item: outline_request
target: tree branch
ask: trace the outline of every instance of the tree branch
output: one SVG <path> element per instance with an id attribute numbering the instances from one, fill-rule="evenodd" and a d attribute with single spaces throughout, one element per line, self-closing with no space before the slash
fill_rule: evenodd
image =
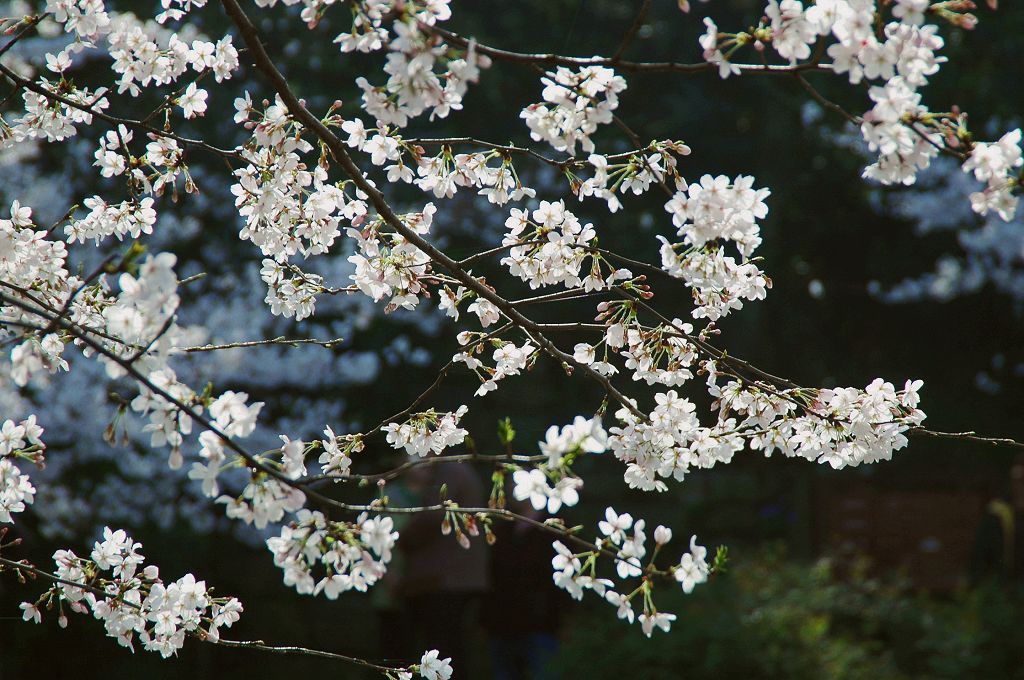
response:
<path id="1" fill-rule="evenodd" d="M 650 8 L 652 0 L 642 0 L 641 5 L 623 38 L 618 48 L 612 57 L 612 61 L 618 62 L 631 44 L 643 23 Z"/>
<path id="2" fill-rule="evenodd" d="M 477 52 L 498 60 L 533 65 L 564 66 L 579 68 L 590 66 L 604 66 L 627 72 L 660 72 L 693 73 L 712 72 L 717 70 L 719 66 L 707 62 L 693 63 L 663 62 L 637 62 L 597 56 L 590 58 L 566 56 L 556 54 L 522 53 L 499 49 L 476 43 L 475 48 Z M 759 73 L 777 75 L 784 75 L 802 71 L 815 72 L 832 72 L 832 65 L 808 62 L 794 65 L 756 64 L 734 64 L 745 73 Z M 422 30 L 434 33 L 449 43 L 465 48 L 469 46 L 469 39 L 435 25 L 431 26 L 420 22 L 419 26 Z"/>

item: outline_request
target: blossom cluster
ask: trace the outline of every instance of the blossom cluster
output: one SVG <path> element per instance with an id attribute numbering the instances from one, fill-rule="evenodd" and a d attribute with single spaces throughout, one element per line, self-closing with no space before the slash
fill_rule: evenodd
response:
<path id="1" fill-rule="evenodd" d="M 322 276 L 302 271 L 298 266 L 290 264 L 286 266 L 270 258 L 263 260 L 260 272 L 261 278 L 267 285 L 267 293 L 263 301 L 270 307 L 271 313 L 300 321 L 314 315 L 317 295 L 327 291 Z"/>
<path id="2" fill-rule="evenodd" d="M 467 430 L 458 427 L 460 419 L 468 412 L 468 406 L 462 405 L 455 412 L 439 413 L 433 410 L 412 415 L 404 423 L 389 423 L 383 427 L 387 441 L 394 449 L 404 449 L 408 455 L 423 457 L 431 453 L 438 455 L 447 448 L 461 444 L 468 434 Z"/>
<path id="3" fill-rule="evenodd" d="M 351 278 L 359 290 L 376 302 L 388 298 L 386 309 L 390 311 L 398 308 L 413 309 L 418 305 L 421 295 L 426 293 L 425 278 L 429 276 L 431 269 L 431 261 L 428 255 L 396 232 L 384 232 L 373 225 L 360 231 L 354 228 L 348 228 L 348 234 L 356 243 L 357 253 L 348 258 L 355 268 Z M 424 234 L 429 228 L 434 205 L 428 204 L 422 214 L 424 218 L 420 222 Z"/>
<path id="4" fill-rule="evenodd" d="M 226 516 L 254 526 L 258 529 L 264 529 L 268 524 L 281 521 L 286 512 L 298 512 L 305 504 L 305 494 L 292 486 L 286 484 L 262 472 L 254 473 L 239 496 L 220 495 L 215 502 L 224 504 Z"/>
<path id="5" fill-rule="evenodd" d="M 511 274 L 529 283 L 531 288 L 561 284 L 569 288 L 585 285 L 579 274 L 586 259 L 593 260 L 592 272 L 587 276 L 586 286 L 588 290 L 602 289 L 605 285 L 596 259 L 591 257 L 588 248 L 597 235 L 592 224 L 582 225 L 574 214 L 566 210 L 563 201 L 554 202 L 541 201 L 539 207 L 532 212 L 533 223 L 527 212 L 514 208 L 505 223 L 508 230 L 502 244 L 511 247 L 509 255 L 500 261 L 508 267 Z M 526 245 L 515 245 L 524 241 Z"/>
<path id="6" fill-rule="evenodd" d="M 891 459 L 893 453 L 907 445 L 906 431 L 921 424 L 926 415 L 918 409 L 921 381 L 907 381 L 905 388 L 897 392 L 892 384 L 878 378 L 862 390 L 855 388 L 778 391 L 734 379 L 719 387 L 714 364 L 705 365 L 711 394 L 719 411 L 717 422 L 709 428 L 701 425 L 695 413 L 695 404 L 673 390 L 655 395 L 656 406 L 644 421 L 624 407 L 615 414 L 623 426 L 610 429 L 609 445 L 619 459 L 628 463 L 624 478 L 631 487 L 662 492 L 668 487 L 659 478 L 682 479 L 691 468 L 709 468 L 718 463 L 727 463 L 747 445 L 768 455 L 776 451 L 839 468 Z"/>
<path id="7" fill-rule="evenodd" d="M 143 234 L 151 234 L 155 225 L 157 216 L 153 208 L 154 198 L 146 197 L 140 200 L 130 200 L 111 205 L 97 195 L 83 200 L 84 205 L 90 211 L 83 219 L 72 219 L 64 229 L 69 243 L 84 242 L 90 238 L 97 244 L 104 239 L 112 235 L 122 241 L 126 236 L 136 240 Z M 115 154 L 114 158 L 123 161 L 123 157 Z"/>
<path id="8" fill-rule="evenodd" d="M 598 454 L 607 450 L 607 433 L 604 429 L 599 417 L 587 418 L 576 416 L 573 422 L 560 428 L 554 425 L 550 426 L 545 433 L 545 440 L 538 443 L 541 453 L 547 457 L 546 465 L 550 468 L 556 468 L 577 455 Z"/>
<path id="9" fill-rule="evenodd" d="M 728 463 L 736 452 L 744 448 L 744 440 L 734 430 L 732 421 L 720 421 L 712 428 L 702 427 L 695 413 L 696 407 L 689 399 L 682 397 L 674 390 L 655 394 L 656 405 L 644 421 L 624 407 L 615 414 L 623 426 L 610 428 L 609 446 L 618 458 L 627 464 L 624 479 L 630 487 L 645 490 L 665 491 L 668 487 L 660 478 L 673 478 L 680 482 L 692 467 L 711 467 L 719 462 Z"/>
<path id="10" fill-rule="evenodd" d="M 295 132 L 301 129 L 290 117 L 284 104 L 278 100 L 266 107 L 257 120 L 249 118 L 256 112 L 247 96 L 235 102 L 239 113 L 234 119 L 252 127 L 253 136 L 240 152 L 248 165 L 235 171 L 236 182 L 231 188 L 239 214 L 245 218 L 245 226 L 238 235 L 259 247 L 263 256 L 282 263 L 298 253 L 307 256 L 326 252 L 340 234 L 340 222 L 343 216 L 351 219 L 366 213 L 365 205 L 358 201 L 348 201 L 342 189 L 328 181 L 326 169 L 319 164 L 311 170 L 303 160 L 303 155 L 312 151 L 312 145 Z"/>
<path id="11" fill-rule="evenodd" d="M 653 328 L 647 328 L 637 322 L 631 304 L 601 303 L 598 308 L 606 324 L 601 341 L 595 344 L 577 343 L 574 347 L 574 358 L 579 362 L 589 366 L 603 375 L 614 375 L 620 371 L 610 360 L 609 352 L 615 352 L 622 358 L 624 367 L 631 372 L 633 381 L 642 381 L 649 385 L 660 384 L 668 386 L 681 386 L 694 376 L 692 369 L 698 358 L 698 347 L 689 339 L 694 331 L 693 325 L 674 318 L 670 324 L 663 324 Z M 602 353 L 599 361 L 597 352 L 602 347 Z"/>
<path id="12" fill-rule="evenodd" d="M 102 112 L 109 107 L 109 101 L 101 92 L 91 91 L 87 88 L 73 88 L 60 94 L 64 100 L 54 105 L 47 96 L 27 89 L 22 92 L 24 113 L 10 122 L 4 121 L 0 126 L 0 149 L 13 147 L 26 141 L 43 140 L 50 142 L 60 142 L 77 134 L 77 125 L 90 125 L 93 121 L 93 112 Z M 46 77 L 40 77 L 36 83 L 47 92 L 57 94 L 62 89 Z"/>
<path id="13" fill-rule="evenodd" d="M 131 143 L 135 137 L 134 132 L 123 124 L 119 124 L 116 129 L 105 132 L 94 154 L 94 167 L 99 168 L 101 176 L 109 178 L 125 175 L 128 184 L 139 191 L 155 196 L 162 196 L 169 187 L 176 192 L 178 177 L 185 177 L 184 188 L 187 194 L 198 190 L 184 162 L 184 151 L 176 139 L 151 132 L 147 133 L 148 142 L 142 155 L 133 154 Z M 152 208 L 153 199 L 149 197 L 122 202 L 119 206 L 109 207 L 102 197 L 92 196 L 83 203 L 91 211 L 85 220 L 74 219 L 64 228 L 71 242 L 92 238 L 98 241 L 114 233 L 120 241 L 127 234 L 137 239 L 141 233 L 151 234 L 156 215 Z"/>
<path id="14" fill-rule="evenodd" d="M 966 117 L 958 113 L 933 114 L 922 102 L 920 91 L 947 59 L 937 54 L 945 46 L 937 25 L 925 23 L 927 14 L 964 28 L 973 28 L 977 19 L 963 10 L 975 7 L 973 3 L 929 3 L 923 0 L 901 0 L 887 5 L 891 20 L 885 22 L 885 6 L 872 0 L 822 0 L 806 6 L 798 0 L 769 0 L 764 14 L 768 21 L 750 32 L 722 33 L 712 19 L 706 18 L 707 31 L 699 40 L 706 61 L 716 65 L 723 79 L 741 72 L 730 60 L 731 55 L 748 44 L 762 50 L 767 43 L 792 66 L 811 58 L 811 47 L 822 39 L 833 41 L 824 49 L 832 62 L 826 67 L 838 74 L 846 74 L 850 83 L 873 82 L 867 92 L 874 105 L 859 121 L 862 137 L 877 159 L 864 170 L 864 176 L 888 184 L 913 184 L 919 172 L 931 165 L 933 159 L 946 147 L 965 158 L 964 169 L 989 184 L 986 189 L 971 196 L 972 209 L 983 215 L 992 210 L 1005 220 L 1012 219 L 1018 199 L 1014 191 L 1020 184 L 1013 158 L 1020 158 L 1019 133 L 1011 132 L 996 143 L 974 143 L 966 129 Z"/>
<path id="15" fill-rule="evenodd" d="M 590 196 L 605 200 L 610 212 L 615 212 L 623 207 L 617 194 L 631 193 L 639 196 L 656 184 L 666 187 L 679 183 L 678 158 L 692 153 L 690 147 L 679 141 L 666 140 L 652 143 L 645 149 L 625 154 L 617 154 L 609 156 L 593 153 L 587 157 L 586 164 L 593 169 L 593 176 L 581 182 L 576 178 L 571 187 L 580 199 Z"/>
<path id="16" fill-rule="evenodd" d="M 100 37 L 105 40 L 102 50 L 112 58 L 111 68 L 118 76 L 118 93 L 128 92 L 132 96 L 139 96 L 144 88 L 174 83 L 190 69 L 199 74 L 212 72 L 217 83 L 227 80 L 240 63 L 230 35 L 213 43 L 197 35 L 191 42 L 151 21 L 144 22 L 131 12 L 109 14 L 99 0 L 47 0 L 46 10 L 74 39 L 58 52 L 45 54 L 48 69 L 62 77 L 59 83 L 53 83 L 46 78 L 39 78 L 35 83 L 46 91 L 62 97 L 78 106 L 63 102 L 54 107 L 45 95 L 27 90 L 22 94 L 26 111 L 0 139 L 18 142 L 28 139 L 44 138 L 50 141 L 59 141 L 74 135 L 76 124 L 91 124 L 93 117 L 91 111 L 102 111 L 110 105 L 99 93 L 76 87 L 64 78 L 64 73 L 73 67 L 72 55 L 98 47 Z M 187 119 L 204 114 L 208 92 L 191 81 L 180 96 L 173 99 Z"/>
<path id="17" fill-rule="evenodd" d="M 645 636 L 650 637 L 656 627 L 668 633 L 676 615 L 658 610 L 653 601 L 654 580 L 645 577 L 634 589 L 624 589 L 612 579 L 597 577 L 597 566 L 600 556 L 613 553 L 617 579 L 621 581 L 657 572 L 654 563 L 655 557 L 672 538 L 672 530 L 660 525 L 654 529 L 655 548 L 646 566 L 641 562 L 648 555 L 646 521 L 642 519 L 635 520 L 629 513 L 618 514 L 609 506 L 598 526 L 601 535 L 595 541 L 595 548 L 576 553 L 559 540 L 553 543 L 556 553 L 552 560 L 553 580 L 556 586 L 565 590 L 576 600 L 580 600 L 586 590 L 590 590 L 616 608 L 618 618 L 633 623 L 637 619 Z M 695 586 L 706 581 L 711 570 L 706 560 L 707 550 L 696 543 L 696 535 L 690 540 L 690 550 L 682 555 L 678 564 L 672 565 L 668 572 L 680 585 L 685 593 L 690 594 Z M 642 613 L 636 614 L 633 601 L 639 597 L 642 602 Z"/>
<path id="18" fill-rule="evenodd" d="M 0 428 L 0 523 L 14 523 L 12 514 L 24 512 L 28 504 L 33 503 L 36 490 L 28 476 L 14 463 L 17 458 L 30 460 L 38 465 L 42 462 L 45 445 L 41 438 L 44 430 L 36 422 L 34 414 L 16 424 L 12 419 L 5 420 Z"/>
<path id="19" fill-rule="evenodd" d="M 353 589 L 363 593 L 384 575 L 392 556 L 392 550 L 399 536 L 390 517 L 369 518 L 364 512 L 354 523 L 329 521 L 321 512 L 302 509 L 297 512 L 294 521 L 283 526 L 279 535 L 268 539 L 265 543 L 274 556 L 274 563 L 283 570 L 284 585 L 296 588 L 297 593 L 318 595 L 322 592 L 328 599 L 336 599 L 342 593 Z M 323 569 L 324 575 L 317 580 L 313 574 L 314 568 Z"/>
<path id="20" fill-rule="evenodd" d="M 473 334 L 464 331 L 460 336 L 460 341 L 465 347 L 464 351 L 458 353 L 452 357 L 452 362 L 463 363 L 480 377 L 481 383 L 474 396 L 483 396 L 490 392 L 497 390 L 499 381 L 507 377 L 518 375 L 530 366 L 538 353 L 538 348 L 527 340 L 521 347 L 510 341 L 491 340 L 495 347 L 491 357 L 494 362 L 494 367 L 487 366 L 474 355 L 483 351 L 483 342 L 471 342 Z M 473 305 L 487 301 L 480 299 Z"/>
<path id="21" fill-rule="evenodd" d="M 117 15 L 110 25 L 110 33 L 106 36 L 110 55 L 114 59 L 112 69 L 121 76 L 118 81 L 118 92 L 138 96 L 144 88 L 174 83 L 190 69 L 197 73 L 211 71 L 218 83 L 230 78 L 232 73 L 239 65 L 238 54 L 229 35 L 215 42 L 195 38 L 190 44 L 176 33 L 169 32 L 149 22 L 142 22 L 131 13 Z M 192 82 L 186 88 L 178 103 L 187 119 L 202 114 L 206 111 L 207 92 Z"/>
<path id="22" fill-rule="evenodd" d="M 423 654 L 420 661 L 419 668 L 419 675 L 427 680 L 448 680 L 452 677 L 453 671 L 451 664 L 451 658 L 440 658 L 439 650 L 429 650 Z"/>
<path id="23" fill-rule="evenodd" d="M 728 177 L 704 175 L 698 183 L 684 184 L 665 205 L 683 241 L 674 244 L 660 235 L 662 267 L 673 276 L 683 279 L 692 290 L 696 306 L 693 314 L 695 318 L 707 318 L 712 321 L 742 307 L 742 301 L 763 299 L 770 282 L 761 270 L 748 260 L 761 241 L 757 220 L 764 218 L 768 212 L 764 199 L 771 193 L 766 189 L 753 189 L 753 178 L 740 176 L 731 181 Z M 740 261 L 726 254 L 722 245 L 732 243 L 742 257 Z"/>
<path id="24" fill-rule="evenodd" d="M 373 87 L 365 78 L 359 77 L 355 82 L 363 91 L 362 99 L 365 110 L 382 124 L 389 124 L 405 127 L 411 119 L 429 110 L 432 118 L 445 118 L 453 110 L 460 110 L 469 84 L 478 81 L 481 68 L 485 68 L 491 63 L 487 57 L 477 55 L 472 42 L 464 55 L 457 58 L 446 44 L 438 44 L 430 33 L 419 29 L 417 18 L 410 21 L 395 21 L 394 36 L 388 43 L 388 59 L 384 69 L 389 77 L 385 86 Z M 444 60 L 446 70 L 441 74 L 435 73 L 435 63 Z M 438 7 L 445 6 L 440 3 L 432 3 Z"/>
<path id="25" fill-rule="evenodd" d="M 545 86 L 542 92 L 543 103 L 533 104 L 523 109 L 520 116 L 526 123 L 534 140 L 547 142 L 556 150 L 574 154 L 578 144 L 586 154 L 593 152 L 596 148 L 590 136 L 597 131 L 599 125 L 612 122 L 613 112 L 618 106 L 618 94 L 626 89 L 626 81 L 609 68 L 598 66 L 586 66 L 575 72 L 567 67 L 559 67 L 553 72 L 548 72 L 542 81 Z"/>
<path id="26" fill-rule="evenodd" d="M 895 77 L 881 85 L 870 87 L 869 96 L 875 103 L 872 109 L 865 114 L 861 128 L 862 134 L 870 150 L 879 152 L 878 161 L 865 169 L 864 174 L 887 184 L 900 183 L 911 185 L 916 179 L 917 172 L 929 166 L 932 160 L 939 152 L 936 146 L 942 142 L 942 134 L 923 129 L 914 122 L 927 114 L 927 110 L 921 103 L 921 95 L 901 77 Z"/>
<path id="27" fill-rule="evenodd" d="M 583 484 L 582 480 L 576 477 L 563 476 L 552 486 L 544 469 L 538 467 L 529 470 L 521 469 L 513 472 L 513 495 L 516 500 L 523 501 L 529 500 L 535 510 L 542 510 L 546 509 L 548 513 L 555 514 L 564 506 L 571 507 L 577 504 L 579 500 L 579 490 Z"/>
<path id="28" fill-rule="evenodd" d="M 170 253 L 160 253 L 155 256 L 148 257 L 141 263 L 136 274 L 125 272 L 118 277 L 117 283 L 120 290 L 115 302 L 102 310 L 106 332 L 118 339 L 125 349 L 145 348 L 159 342 L 179 306 L 178 281 L 174 268 L 176 256 Z M 123 369 L 115 365 L 108 365 L 108 372 L 119 375 Z M 164 345 L 158 348 L 157 352 L 168 352 L 172 347 Z"/>
<path id="29" fill-rule="evenodd" d="M 767 432 L 751 436 L 750 443 L 751 449 L 764 451 L 767 456 L 777 450 L 785 455 L 825 463 L 836 469 L 888 460 L 908 443 L 905 433 L 923 422 L 925 415 L 918 407 L 920 401 L 919 390 L 924 383 L 919 380 L 907 380 L 903 390 L 897 391 L 892 384 L 879 378 L 863 388 L 838 388 L 818 390 L 804 396 L 806 405 L 797 410 L 782 404 L 786 396 L 801 402 L 794 393 L 778 397 L 757 389 L 744 389 L 733 383 L 724 386 L 718 396 L 720 407 L 736 416 L 740 427 L 762 428 Z"/>
<path id="30" fill-rule="evenodd" d="M 583 485 L 583 480 L 571 474 L 571 466 L 580 455 L 603 453 L 607 448 L 607 434 L 601 424 L 600 417 L 588 419 L 578 415 L 572 423 L 559 428 L 553 425 L 545 432 L 545 440 L 538 443 L 541 453 L 547 457 L 546 461 L 531 469 L 518 469 L 513 472 L 513 497 L 520 501 L 529 501 L 536 511 L 546 509 L 549 514 L 556 514 L 563 506 L 570 507 L 576 505 L 579 499 L 579 490 Z"/>
<path id="31" fill-rule="evenodd" d="M 0 319 L 7 324 L 32 323 L 38 319 L 28 310 L 37 309 L 40 302 L 61 308 L 70 295 L 71 287 L 81 284 L 77 278 L 70 275 L 66 267 L 67 249 L 62 242 L 48 240 L 46 231 L 33 228 L 32 209 L 15 201 L 10 208 L 11 219 L 0 219 L 0 278 L 7 283 L 3 293 L 12 297 L 0 304 Z M 12 353 L 13 366 L 12 376 L 17 385 L 24 385 L 38 369 L 45 367 L 52 372 L 64 367 L 59 358 L 64 345 L 56 334 L 48 334 L 42 338 L 17 346 Z M 10 291 L 33 290 L 33 298 L 22 297 L 16 301 Z"/>
<path id="32" fill-rule="evenodd" d="M 104 623 L 107 635 L 116 639 L 121 645 L 134 651 L 134 643 L 137 637 L 145 650 L 158 652 L 165 658 L 176 654 L 183 646 L 186 635 L 217 641 L 222 627 L 230 627 L 239 620 L 243 607 L 237 599 L 212 597 L 204 582 L 188 574 L 167 585 L 161 578 L 159 569 L 156 565 L 143 566 L 142 546 L 122 530 L 112 530 L 108 527 L 103 530 L 103 540 L 95 542 L 89 558 L 80 557 L 70 550 L 59 550 L 53 554 L 56 578 L 62 579 L 35 602 L 21 603 L 24 621 L 41 622 L 43 608 L 58 607 L 61 626 L 67 626 L 65 607 L 76 613 L 90 613 Z"/>
<path id="33" fill-rule="evenodd" d="M 343 477 L 348 475 L 352 462 L 352 454 L 362 451 L 365 445 L 361 434 L 337 436 L 331 427 L 327 426 L 323 432 L 325 439 L 320 441 L 323 451 L 318 460 L 321 465 L 323 474 Z"/>
<path id="34" fill-rule="evenodd" d="M 263 402 L 248 403 L 249 394 L 242 392 L 227 391 L 211 403 L 209 410 L 210 415 L 215 419 L 215 423 L 221 432 L 234 437 L 246 437 L 254 430 L 257 417 L 264 404 Z"/>
<path id="35" fill-rule="evenodd" d="M 971 194 L 970 198 L 973 210 L 983 216 L 994 210 L 1003 220 L 1009 221 L 1015 216 L 1018 198 L 1012 191 L 1021 185 L 1021 168 L 1024 163 L 1021 148 L 1022 129 L 1018 128 L 1005 134 L 996 143 L 979 143 L 975 144 L 968 159 L 963 165 L 964 172 L 972 173 L 976 179 L 987 184 L 986 189 Z"/>
<path id="36" fill-rule="evenodd" d="M 89 43 L 102 35 L 109 29 L 111 20 L 103 2 L 94 0 L 47 0 L 45 9 L 46 13 L 52 13 L 54 20 L 64 25 L 64 30 L 74 35 L 77 42 Z"/>
<path id="37" fill-rule="evenodd" d="M 327 121 L 339 127 L 347 136 L 345 144 L 367 154 L 372 164 L 384 167 L 388 181 L 409 183 L 438 198 L 452 198 L 462 186 L 474 188 L 491 203 L 504 206 L 507 202 L 535 196 L 535 190 L 522 184 L 510 157 L 498 150 L 454 154 L 449 146 L 443 145 L 436 155 L 428 155 L 422 145 L 405 140 L 393 129 L 386 126 L 367 128 L 361 118 L 355 117 L 346 120 L 338 116 Z"/>
<path id="38" fill-rule="evenodd" d="M 362 91 L 363 108 L 381 123 L 405 127 L 410 120 L 429 110 L 432 117 L 444 118 L 453 110 L 460 110 L 469 84 L 478 81 L 480 69 L 488 67 L 491 61 L 485 56 L 476 54 L 473 43 L 463 53 L 435 40 L 428 28 L 451 17 L 448 0 L 360 0 L 350 3 L 352 22 L 349 30 L 338 34 L 333 40 L 343 52 L 374 52 L 386 48 L 387 54 L 384 70 L 389 77 L 383 86 L 374 86 L 364 77 L 357 78 L 356 84 Z M 319 23 L 327 6 L 334 3 L 321 0 L 280 0 L 285 5 L 302 4 L 301 19 L 312 29 Z M 257 0 L 258 7 L 273 7 L 279 0 Z M 386 20 L 392 22 L 391 31 L 385 26 Z M 440 63 L 444 69 L 438 72 L 434 69 Z"/>

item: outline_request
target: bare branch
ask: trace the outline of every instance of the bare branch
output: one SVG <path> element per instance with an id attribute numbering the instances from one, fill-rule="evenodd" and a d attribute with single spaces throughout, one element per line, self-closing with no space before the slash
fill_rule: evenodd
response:
<path id="1" fill-rule="evenodd" d="M 341 337 L 326 341 L 313 338 L 301 338 L 289 339 L 284 336 L 280 336 L 272 339 L 251 341 L 242 341 L 220 344 L 212 344 L 179 348 L 182 351 L 191 353 L 216 351 L 228 349 L 245 348 L 273 345 L 286 345 L 294 347 L 306 344 L 315 345 L 330 349 L 344 341 Z"/>
<path id="2" fill-rule="evenodd" d="M 475 48 L 478 53 L 486 55 L 494 59 L 530 65 L 566 66 L 580 68 L 588 66 L 602 66 L 614 68 L 621 71 L 693 73 L 712 72 L 717 70 L 717 65 L 706 62 L 694 63 L 662 62 L 634 62 L 605 57 L 576 57 L 553 54 L 522 53 L 499 49 L 476 43 Z M 759 73 L 777 75 L 791 74 L 795 72 L 832 72 L 832 65 L 811 62 L 793 65 L 757 64 L 735 64 L 743 73 Z M 419 22 L 421 30 L 432 32 L 452 44 L 468 48 L 470 40 L 445 29 Z"/>
<path id="3" fill-rule="evenodd" d="M 628 48 L 629 48 L 636 35 L 643 23 L 650 8 L 652 0 L 642 0 L 641 5 L 636 14 L 630 26 L 624 36 L 618 48 L 611 59 L 617 63 Z"/>
<path id="4" fill-rule="evenodd" d="M 367 482 L 390 481 L 399 477 L 407 471 L 417 467 L 451 463 L 482 462 L 491 464 L 495 466 L 510 463 L 536 463 L 548 460 L 547 455 L 482 454 L 471 453 L 467 454 L 443 455 L 412 459 L 392 469 L 377 473 L 365 474 L 352 473 L 343 475 L 333 474 L 312 475 L 302 479 L 302 483 L 311 483 L 329 480 L 337 482 Z"/>

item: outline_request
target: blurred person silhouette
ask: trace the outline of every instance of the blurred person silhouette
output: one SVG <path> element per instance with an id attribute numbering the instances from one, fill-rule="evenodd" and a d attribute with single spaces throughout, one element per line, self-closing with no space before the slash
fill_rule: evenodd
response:
<path id="1" fill-rule="evenodd" d="M 492 589 L 481 605 L 481 623 L 488 634 L 494 680 L 552 680 L 558 676 L 548 667 L 557 650 L 562 608 L 568 603 L 568 597 L 553 584 L 551 561 L 553 553 L 551 537 L 540 529 L 520 520 L 512 522 L 497 523 L 492 527 L 496 540 L 491 549 L 491 573 Z M 543 519 L 543 513 L 534 509 L 529 503 L 509 500 L 509 510 L 533 519 Z"/>
<path id="2" fill-rule="evenodd" d="M 414 514 L 402 532 L 398 544 L 404 555 L 404 571 L 400 580 L 400 593 L 403 598 L 415 645 L 409 656 L 417 659 L 425 650 L 438 649 L 442 658 L 451 657 L 455 678 L 467 677 L 466 640 L 474 604 L 489 587 L 488 547 L 482 536 L 471 540 L 468 548 L 461 547 L 453 529 L 452 534 L 444 535 L 441 530 L 444 514 L 441 510 Z M 406 476 L 408 488 L 423 506 L 441 503 L 440 488 L 445 485 L 445 498 L 456 502 L 460 507 L 481 507 L 486 501 L 484 488 L 478 476 L 469 464 L 438 462 L 414 466 Z"/>
<path id="3" fill-rule="evenodd" d="M 1011 463 L 1009 470 L 1008 487 L 1004 495 L 989 502 L 977 533 L 971 560 L 971 580 L 974 585 L 988 579 L 1024 584 L 1024 454 L 1018 454 Z"/>

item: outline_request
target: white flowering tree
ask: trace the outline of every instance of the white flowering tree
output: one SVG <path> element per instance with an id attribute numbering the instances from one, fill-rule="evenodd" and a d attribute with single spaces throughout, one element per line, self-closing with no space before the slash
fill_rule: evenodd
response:
<path id="1" fill-rule="evenodd" d="M 0 417 L 0 522 L 11 526 L 37 497 L 31 470 L 46 458 L 45 423 L 17 395 L 58 399 L 66 380 L 92 366 L 132 387 L 132 398 L 111 408 L 143 417 L 148 459 L 158 456 L 231 519 L 269 533 L 266 543 L 287 584 L 301 594 L 336 599 L 348 590 L 366 591 L 385 576 L 399 536 L 391 516 L 437 512 L 441 530 L 463 545 L 491 539 L 493 523 L 519 519 L 551 534 L 553 582 L 579 600 L 589 590 L 649 636 L 677 618 L 657 606 L 658 593 L 671 586 L 690 593 L 723 562 L 692 539 L 673 552 L 671 529 L 657 525 L 648 544 L 646 521 L 608 508 L 593 534 L 568 528 L 556 515 L 579 501 L 585 485 L 574 467 L 581 459 L 611 451 L 628 488 L 670 494 L 690 471 L 727 463 L 746 450 L 844 467 L 887 461 L 913 438 L 946 438 L 1021 449 L 1016 441 L 925 428 L 917 380 L 828 389 L 797 384 L 728 352 L 718 321 L 767 295 L 772 283 L 756 254 L 771 192 L 750 176 L 689 176 L 685 166 L 691 147 L 676 138 L 645 143 L 615 112 L 633 74 L 658 73 L 666 80 L 709 71 L 741 88 L 748 78 L 789 78 L 823 108 L 857 126 L 876 158 L 863 172 L 866 180 L 908 185 L 941 154 L 980 184 L 969 198 L 972 211 L 1010 221 L 1017 207 L 1024 162 L 1019 128 L 989 142 L 976 140 L 963 111 L 932 112 L 922 104 L 922 90 L 944 61 L 942 32 L 974 27 L 971 1 L 771 0 L 748 28 L 723 33 L 709 15 L 692 63 L 637 61 L 626 58 L 653 2 L 644 0 L 618 46 L 606 57 L 523 53 L 481 44 L 451 30 L 449 0 L 162 0 L 152 13 L 116 11 L 101 0 L 46 0 L 1 20 L 0 77 L 7 88 L 0 143 L 5 154 L 40 145 L 86 146 L 107 193 L 90 197 L 50 226 L 35 223 L 33 206 L 16 200 L 0 223 L 0 313 L 5 403 L 29 410 Z M 324 421 L 321 438 L 287 431 L 269 448 L 252 446 L 264 403 L 206 382 L 194 362 L 207 353 L 334 342 L 307 338 L 254 337 L 222 345 L 199 343 L 202 311 L 183 309 L 176 256 L 154 251 L 170 200 L 187 202 L 205 188 L 189 163 L 213 157 L 227 180 L 238 223 L 201 225 L 234 234 L 260 255 L 266 315 L 312 320 L 322 299 L 360 295 L 390 311 L 431 306 L 458 329 L 458 343 L 420 396 L 374 427 L 352 431 Z M 441 649 L 401 665 L 386 665 L 324 651 L 229 639 L 222 634 L 242 615 L 242 602 L 214 594 L 192 574 L 166 580 L 124 529 L 106 529 L 90 551 L 59 550 L 50 564 L 29 564 L 5 525 L 0 570 L 49 584 L 21 604 L 25 621 L 91 612 L 120 644 L 173 656 L 190 638 L 200 643 L 314 655 L 359 664 L 392 678 L 449 678 L 453 672 Z M 536 451 L 514 451 L 510 426 L 500 430 L 508 451 L 490 453 L 470 447 L 462 418 L 510 380 L 527 381 L 538 363 L 551 363 L 592 391 L 601 406 L 569 424 L 553 423 Z M 360 106 L 312 108 L 297 95 L 257 18 L 278 4 L 307 25 L 310 40 L 333 41 L 342 55 L 367 52 L 378 66 L 338 90 Z M 473 84 L 507 67 L 538 71 L 537 100 L 517 103 L 523 125 L 503 141 L 407 134 L 471 105 Z M 492 465 L 494 488 L 487 507 L 461 507 L 455 501 L 406 508 L 389 502 L 386 484 L 419 466 L 472 464 Z M 499 243 L 464 258 L 445 251 L 435 237 L 447 201 L 462 192 L 482 196 L 505 228 Z M 664 218 L 649 249 L 657 260 L 601 247 L 602 218 L 647 193 L 664 194 Z M 430 402 L 447 376 L 459 370 L 478 377 L 480 386 L 452 411 Z M 823 98 L 814 83 L 836 78 L 864 96 L 866 112 L 852 113 Z M 217 119 L 244 132 L 246 142 L 234 147 L 192 134 L 198 118 Z M 545 166 L 579 199 L 572 206 L 523 181 Z M 543 522 L 505 508 L 506 483 L 513 497 L 555 516 Z M 672 318 L 658 306 L 661 298 L 692 297 L 690 319 Z M 260 86 L 236 99 L 221 92 L 244 69 Z M 17 45 L 41 35 L 53 46 L 36 60 L 18 57 Z M 105 84 L 86 88 L 75 82 L 78 67 L 101 63 Z M 399 468 L 384 468 L 373 456 L 385 446 L 409 455 Z M 626 152 L 601 152 L 604 129 L 630 141 Z M 224 34 L 206 36 L 192 22 L 216 14 Z M 361 503 L 350 482 L 377 484 L 378 499 Z M 335 280 L 321 263 L 340 259 L 348 268 Z M 474 275 L 484 264 L 497 264 L 505 277 Z M 544 307 L 562 320 L 541 322 L 530 311 Z M 701 391 L 714 403 L 707 414 L 695 404 Z M 684 0 L 678 20 L 694 21 Z"/>

